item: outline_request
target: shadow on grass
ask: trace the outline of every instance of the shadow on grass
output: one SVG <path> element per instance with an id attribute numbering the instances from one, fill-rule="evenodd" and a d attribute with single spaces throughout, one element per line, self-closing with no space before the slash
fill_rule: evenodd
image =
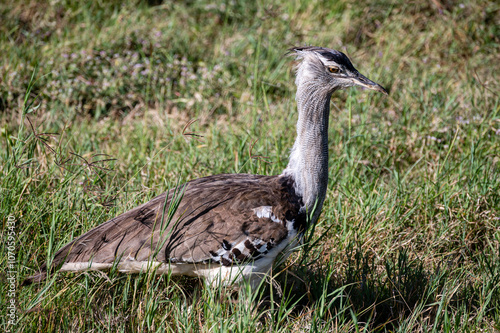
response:
<path id="1" fill-rule="evenodd" d="M 323 321 L 339 320 L 345 324 L 352 321 L 371 330 L 395 330 L 412 322 L 424 327 L 428 325 L 438 329 L 444 325 L 443 317 L 452 316 L 452 312 L 458 309 L 465 309 L 472 318 L 478 313 L 488 313 L 500 305 L 500 266 L 495 260 L 481 253 L 474 255 L 474 260 L 482 266 L 488 267 L 490 274 L 472 279 L 470 270 L 460 266 L 460 259 L 450 263 L 448 258 L 437 267 L 430 270 L 424 268 L 424 263 L 418 259 L 410 260 L 407 251 L 401 250 L 376 265 L 376 260 L 365 255 L 362 251 L 352 246 L 346 252 L 345 267 L 329 269 L 309 269 L 304 266 L 291 267 L 288 272 L 277 278 L 282 288 L 292 290 L 290 303 L 296 302 L 296 307 L 293 312 L 298 314 L 310 308 L 325 314 Z"/>

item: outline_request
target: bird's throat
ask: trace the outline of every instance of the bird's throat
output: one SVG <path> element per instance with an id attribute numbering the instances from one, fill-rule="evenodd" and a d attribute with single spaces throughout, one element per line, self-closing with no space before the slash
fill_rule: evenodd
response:
<path id="1" fill-rule="evenodd" d="M 297 137 L 291 151 L 289 164 L 282 174 L 293 177 L 295 184 L 295 190 L 297 194 L 301 196 L 308 214 L 314 211 L 312 215 L 313 224 L 318 218 L 325 198 L 328 181 L 328 128 L 330 105 L 331 92 L 323 91 L 304 85 L 298 85 L 296 100 L 298 107 Z"/>

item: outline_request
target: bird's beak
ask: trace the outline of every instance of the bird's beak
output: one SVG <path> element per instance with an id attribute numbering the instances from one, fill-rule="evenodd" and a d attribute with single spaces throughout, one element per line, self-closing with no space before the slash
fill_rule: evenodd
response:
<path id="1" fill-rule="evenodd" d="M 388 93 L 385 88 L 384 88 L 380 85 L 370 80 L 364 76 L 360 74 L 356 75 L 358 76 L 352 78 L 353 83 L 356 85 L 369 89 L 373 90 L 378 91 L 386 95 L 388 95 Z"/>

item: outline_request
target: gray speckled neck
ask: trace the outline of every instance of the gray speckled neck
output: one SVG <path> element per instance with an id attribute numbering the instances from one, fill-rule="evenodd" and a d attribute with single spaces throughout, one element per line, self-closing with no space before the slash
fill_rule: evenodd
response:
<path id="1" fill-rule="evenodd" d="M 309 213 L 315 207 L 312 223 L 316 222 L 321 210 L 326 193 L 328 181 L 328 131 L 331 91 L 318 89 L 317 85 L 313 83 L 309 84 L 303 81 L 296 79 L 297 93 L 296 98 L 298 109 L 297 137 L 291 151 L 289 163 L 283 174 L 293 177 L 296 185 L 296 194 L 301 195 L 306 209 Z"/>

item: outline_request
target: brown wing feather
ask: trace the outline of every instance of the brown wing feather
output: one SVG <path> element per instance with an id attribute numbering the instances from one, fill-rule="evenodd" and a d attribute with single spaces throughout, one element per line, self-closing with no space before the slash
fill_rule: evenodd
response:
<path id="1" fill-rule="evenodd" d="M 231 258 L 237 261 L 253 259 L 235 249 L 230 256 L 220 257 L 221 249 L 230 250 L 233 245 L 250 240 L 251 244 L 245 243 L 252 258 L 257 260 L 255 244 L 266 244 L 267 249 L 277 244 L 287 237 L 286 221 L 296 220 L 299 224 L 305 219 L 299 212 L 301 204 L 300 198 L 295 197 L 292 180 L 281 176 L 264 176 L 241 174 L 223 174 L 190 181 L 186 185 L 182 199 L 172 219 L 167 223 L 166 212 L 173 198 L 173 191 L 168 191 L 146 203 L 120 215 L 96 227 L 63 247 L 56 253 L 52 265 L 56 266 L 66 263 L 78 262 L 109 263 L 126 258 L 141 261 L 152 259 L 162 262 L 176 262 L 197 263 L 215 261 L 227 265 L 231 264 Z M 283 222 L 276 222 L 266 217 L 258 217 L 252 209 L 262 206 L 272 206 L 274 216 Z"/>

